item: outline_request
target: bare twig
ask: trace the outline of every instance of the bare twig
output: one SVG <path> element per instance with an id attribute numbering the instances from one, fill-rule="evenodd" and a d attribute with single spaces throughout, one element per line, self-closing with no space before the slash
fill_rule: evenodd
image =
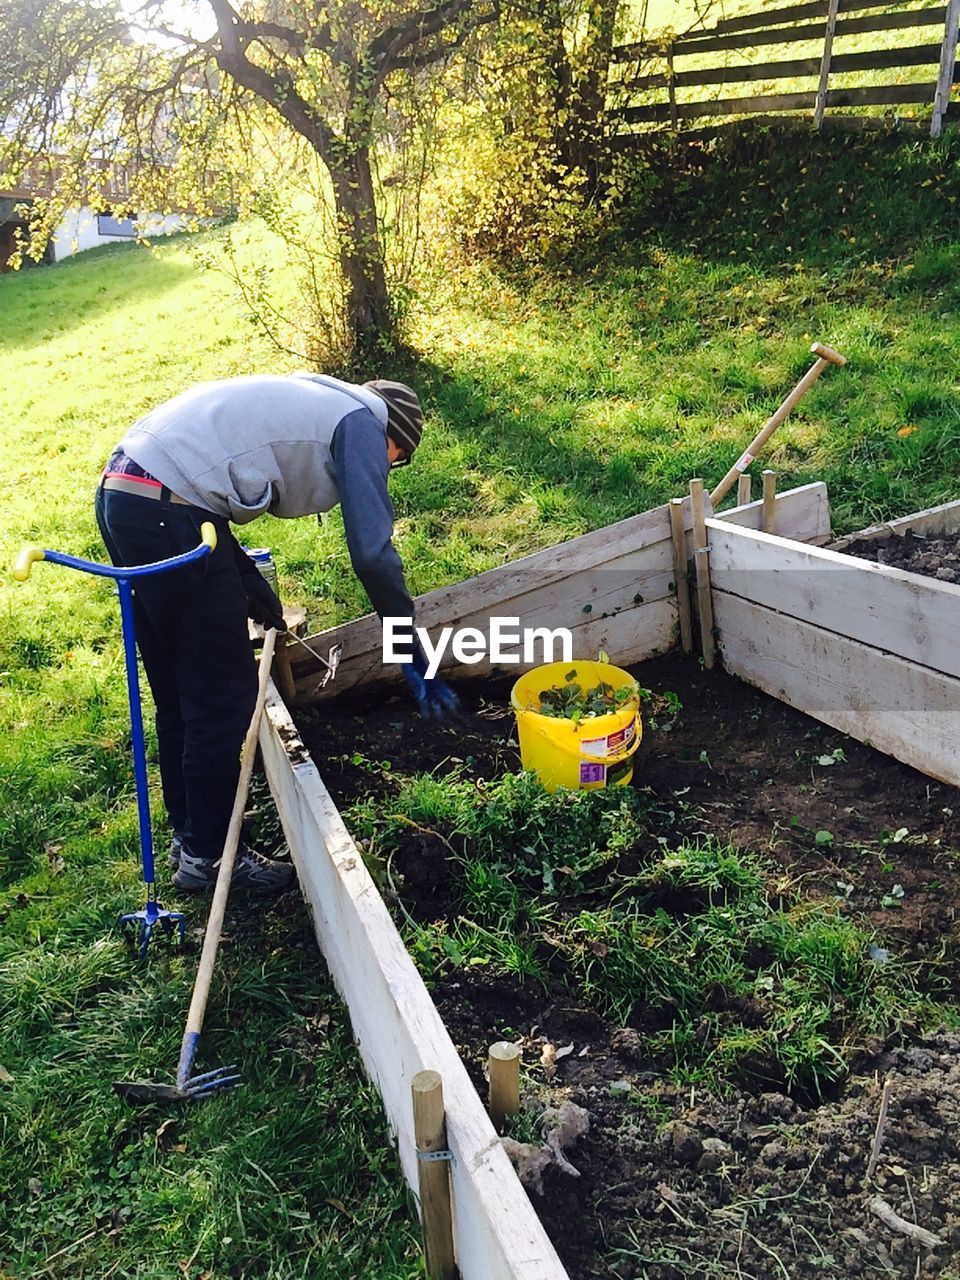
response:
<path id="1" fill-rule="evenodd" d="M 890 1229 L 908 1237 L 924 1247 L 932 1249 L 941 1246 L 943 1241 L 933 1233 L 915 1223 L 911 1223 L 899 1216 L 885 1200 L 878 1196 L 872 1196 L 867 1202 L 867 1209 L 881 1220 Z"/>
<path id="2" fill-rule="evenodd" d="M 888 1076 L 884 1082 L 879 1111 L 872 1149 L 865 1176 L 868 1182 L 873 1176 L 879 1157 L 883 1140 L 890 1096 L 892 1089 L 892 1080 Z"/>
<path id="3" fill-rule="evenodd" d="M 697 1230 L 696 1224 L 683 1214 L 677 1206 L 680 1202 L 680 1195 L 664 1182 L 657 1184 L 657 1193 L 665 1206 L 681 1224 L 692 1230 Z"/>

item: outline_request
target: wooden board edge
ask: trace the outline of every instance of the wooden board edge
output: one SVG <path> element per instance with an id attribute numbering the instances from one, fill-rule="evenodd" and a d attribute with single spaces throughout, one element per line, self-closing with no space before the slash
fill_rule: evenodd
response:
<path id="1" fill-rule="evenodd" d="M 378 651 L 371 648 L 369 636 L 376 620 L 371 614 L 308 636 L 305 643 L 322 654 L 335 642 L 345 645 L 339 681 L 318 690 L 320 668 L 308 675 L 297 673 L 301 658 L 293 654 L 295 702 L 300 706 L 328 700 L 352 689 L 396 682 L 394 677 L 384 671 Z M 813 482 L 776 495 L 777 511 L 784 526 L 799 542 L 814 542 L 830 536 L 830 521 L 827 488 L 824 482 Z M 642 550 L 670 546 L 669 515 L 665 515 L 666 534 L 660 537 L 661 514 L 668 511 L 668 507 L 655 507 L 632 518 L 557 545 L 572 555 L 579 544 L 593 547 L 599 538 L 609 538 L 612 531 L 631 529 L 637 544 L 618 544 L 617 560 Z M 468 583 L 483 584 L 486 591 L 501 578 L 505 585 L 504 604 L 517 602 L 516 572 L 545 562 L 552 549 L 548 548 L 461 582 L 417 598 L 414 603 L 418 611 L 427 599 L 439 603 L 447 592 L 453 601 Z M 745 527 L 760 527 L 761 502 L 730 509 L 717 518 Z M 631 665 L 666 651 L 660 641 L 653 645 L 638 644 L 610 657 L 620 665 Z M 459 679 L 491 674 L 489 664 L 456 669 L 446 662 L 441 669 Z M 675 614 L 677 598 L 672 594 L 636 606 L 640 610 L 667 602 Z M 574 630 L 588 624 L 578 614 L 574 613 L 568 624 Z M 572 570 L 569 576 L 600 571 L 598 564 Z M 459 619 L 453 614 L 441 616 L 432 626 L 446 625 Z M 684 526 L 689 530 L 691 522 L 688 497 L 684 501 Z M 358 652 L 351 654 L 352 636 L 361 636 Z M 497 607 L 496 598 L 486 600 L 485 609 L 492 613 Z M 361 663 L 358 673 L 351 675 L 351 662 Z M 709 502 L 707 515 L 713 515 Z"/>
<path id="2" fill-rule="evenodd" d="M 569 1280 L 517 1177 L 422 980 L 341 817 L 301 739 L 273 683 L 259 734 L 264 763 L 325 960 L 349 1013 L 364 1065 L 379 1089 L 392 1131 L 396 1135 L 405 1176 L 414 1192 L 417 1186 L 416 1160 L 411 1135 L 410 1079 L 418 1070 L 437 1069 L 443 1078 L 449 1143 L 456 1159 L 452 1169 L 456 1242 L 462 1280 Z"/>
<path id="3" fill-rule="evenodd" d="M 950 533 L 960 530 L 960 500 L 954 500 L 902 517 L 872 525 L 862 530 L 845 535 L 831 543 L 831 550 L 842 551 L 853 542 L 864 540 L 875 540 L 887 537 L 891 533 L 902 535 L 909 531 L 932 533 Z"/>
<path id="4" fill-rule="evenodd" d="M 602 648 L 616 665 L 627 666 L 667 653 L 674 647 L 677 616 L 676 595 L 670 593 L 606 616 L 577 616 L 570 628 L 573 640 L 573 659 L 594 656 Z M 395 667 L 383 665 L 379 651 L 342 659 L 336 680 L 322 689 L 316 689 L 318 675 L 302 676 L 294 682 L 297 706 L 328 700 L 353 689 L 372 689 L 382 685 L 399 685 L 399 673 Z M 486 660 L 470 666 L 451 663 L 447 654 L 440 668 L 444 678 L 459 680 L 519 675 L 537 665 L 520 662 L 506 667 L 494 667 Z"/>

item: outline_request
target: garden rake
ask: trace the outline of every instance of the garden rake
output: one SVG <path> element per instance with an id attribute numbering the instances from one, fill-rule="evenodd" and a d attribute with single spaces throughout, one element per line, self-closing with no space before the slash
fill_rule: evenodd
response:
<path id="1" fill-rule="evenodd" d="M 277 634 L 273 628 L 266 632 L 260 659 L 257 701 L 244 743 L 237 790 L 221 858 L 177 1067 L 175 1085 L 144 1082 L 114 1082 L 114 1089 L 121 1097 L 140 1103 L 179 1101 L 199 1101 L 218 1091 L 235 1086 L 241 1079 L 236 1065 L 219 1068 L 196 1076 L 191 1075 L 198 1046 L 213 974 L 242 824 L 244 810 L 258 742 L 259 726 L 263 711 Z"/>
<path id="2" fill-rule="evenodd" d="M 54 551 L 28 546 L 21 551 L 13 571 L 16 581 L 26 581 L 35 562 L 44 560 L 97 576 L 110 578 L 116 582 L 120 603 L 123 643 L 130 714 L 143 878 L 146 888 L 146 902 L 142 910 L 120 916 L 120 927 L 127 934 L 135 934 L 140 958 L 145 958 L 155 927 L 167 935 L 177 931 L 179 941 L 184 940 L 184 914 L 167 910 L 157 901 L 146 763 L 146 757 L 134 630 L 132 582 L 140 578 L 175 570 L 209 555 L 216 546 L 216 530 L 211 522 L 201 524 L 202 542 L 191 551 L 168 559 L 134 567 L 108 566 Z"/>

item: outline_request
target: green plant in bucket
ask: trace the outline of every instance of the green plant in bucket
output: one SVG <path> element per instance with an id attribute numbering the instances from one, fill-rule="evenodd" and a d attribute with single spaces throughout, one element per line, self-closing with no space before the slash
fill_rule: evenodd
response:
<path id="1" fill-rule="evenodd" d="M 614 712 L 639 696 L 638 686 L 634 683 L 617 688 L 602 680 L 594 687 L 586 690 L 576 679 L 577 670 L 573 667 L 565 676 L 565 684 L 540 691 L 538 713 L 555 718 L 567 719 L 576 724 L 584 720 Z"/>

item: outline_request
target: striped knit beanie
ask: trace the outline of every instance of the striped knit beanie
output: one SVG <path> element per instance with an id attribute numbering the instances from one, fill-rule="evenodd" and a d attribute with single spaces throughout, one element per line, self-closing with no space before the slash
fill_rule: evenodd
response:
<path id="1" fill-rule="evenodd" d="M 399 382 L 379 379 L 368 381 L 364 385 L 383 399 L 387 406 L 387 435 L 410 456 L 420 443 L 423 429 L 423 413 L 415 392 L 409 387 Z"/>

